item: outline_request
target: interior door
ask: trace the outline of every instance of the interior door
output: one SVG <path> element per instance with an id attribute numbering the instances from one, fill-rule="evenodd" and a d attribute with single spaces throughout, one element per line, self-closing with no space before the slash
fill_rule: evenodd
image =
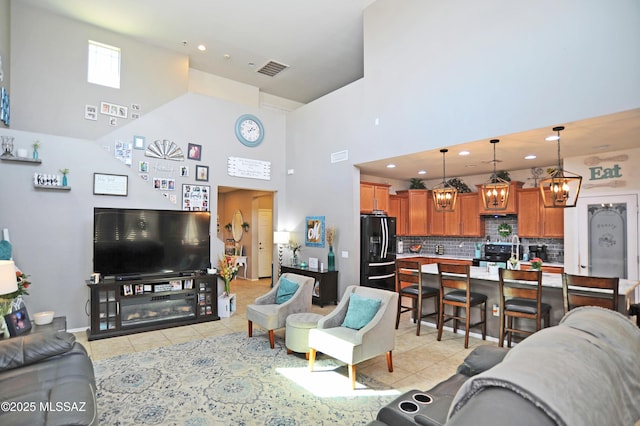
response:
<path id="1" fill-rule="evenodd" d="M 577 235 L 579 240 L 579 274 L 593 276 L 615 276 L 626 279 L 638 279 L 638 205 L 637 194 L 622 195 L 582 197 L 577 202 L 579 231 Z"/>
<path id="2" fill-rule="evenodd" d="M 271 277 L 272 273 L 273 247 L 273 234 L 272 213 L 272 209 L 258 209 L 258 275 L 260 278 L 265 277 Z"/>

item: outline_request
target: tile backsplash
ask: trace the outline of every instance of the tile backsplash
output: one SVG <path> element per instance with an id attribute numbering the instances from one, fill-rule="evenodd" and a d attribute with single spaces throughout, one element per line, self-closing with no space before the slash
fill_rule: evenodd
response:
<path id="1" fill-rule="evenodd" d="M 499 237 L 497 230 L 498 226 L 503 223 L 509 224 L 513 230 L 513 235 L 517 235 L 518 229 L 517 220 L 516 216 L 495 217 L 487 217 L 482 219 L 485 227 L 485 237 L 478 238 L 468 237 L 435 237 L 431 236 L 417 237 L 398 237 L 398 241 L 403 241 L 404 253 L 409 253 L 409 248 L 411 245 L 422 244 L 420 254 L 425 255 L 435 254 L 436 250 L 436 245 L 444 245 L 444 255 L 466 258 L 475 258 L 475 243 L 482 244 L 488 241 L 493 242 L 500 241 L 511 242 L 511 237 L 507 238 Z M 564 240 L 555 238 L 520 238 L 520 243 L 523 247 L 524 253 L 528 253 L 528 245 L 547 245 L 548 262 L 553 263 L 564 263 Z"/>

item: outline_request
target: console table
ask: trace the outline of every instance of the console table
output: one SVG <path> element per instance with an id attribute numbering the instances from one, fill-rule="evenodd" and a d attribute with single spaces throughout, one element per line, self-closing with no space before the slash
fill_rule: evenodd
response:
<path id="1" fill-rule="evenodd" d="M 311 269 L 307 267 L 303 268 L 298 266 L 282 265 L 281 270 L 282 273 L 293 273 L 314 278 L 315 281 L 312 301 L 322 307 L 330 302 L 332 302 L 337 305 L 338 295 L 337 296 L 338 284 L 338 270 L 329 271 L 327 270 Z"/>

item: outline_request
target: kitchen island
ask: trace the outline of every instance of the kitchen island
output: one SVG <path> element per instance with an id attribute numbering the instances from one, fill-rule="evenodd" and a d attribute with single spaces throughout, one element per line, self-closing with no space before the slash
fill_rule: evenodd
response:
<path id="1" fill-rule="evenodd" d="M 484 267 L 472 267 L 470 273 L 472 291 L 487 295 L 487 335 L 495 338 L 499 337 L 499 316 L 492 315 L 492 309 L 494 305 L 499 305 L 499 281 L 497 269 L 490 272 Z M 564 309 L 562 291 L 562 274 L 543 272 L 542 277 L 543 292 L 542 301 L 551 305 L 551 325 L 556 325 L 564 315 Z M 621 279 L 619 285 L 619 312 L 628 317 L 628 308 L 630 303 L 637 303 L 635 295 L 635 289 L 640 286 L 640 282 Z M 421 268 L 423 275 L 423 281 L 426 286 L 439 287 L 437 263 L 428 264 L 424 263 Z M 471 322 L 479 321 L 479 309 L 471 309 L 472 315 Z M 525 321 L 520 322 L 525 326 L 533 325 L 533 321 Z"/>

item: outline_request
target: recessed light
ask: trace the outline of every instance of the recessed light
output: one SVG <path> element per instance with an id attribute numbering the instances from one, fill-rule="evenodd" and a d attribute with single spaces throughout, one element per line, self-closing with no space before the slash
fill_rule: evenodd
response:
<path id="1" fill-rule="evenodd" d="M 394 164 L 389 164 L 385 166 L 388 168 L 394 168 L 397 166 Z"/>
<path id="2" fill-rule="evenodd" d="M 461 156 L 466 156 L 470 154 L 470 152 L 465 150 L 464 151 L 460 151 L 459 154 Z"/>
<path id="3" fill-rule="evenodd" d="M 524 157 L 524 159 L 529 160 L 536 159 L 537 157 L 536 155 L 530 154 L 532 155 L 528 155 Z"/>
<path id="4" fill-rule="evenodd" d="M 207 49 L 205 45 L 201 44 L 199 45 L 197 46 L 199 47 L 197 47 L 199 51 L 206 51 L 206 49 Z"/>
<path id="5" fill-rule="evenodd" d="M 421 170 L 417 172 L 419 173 L 417 174 L 422 175 L 427 174 L 427 171 L 423 170 Z"/>
<path id="6" fill-rule="evenodd" d="M 231 56 L 229 55 L 231 54 L 224 54 L 223 57 L 225 60 L 229 60 Z"/>
<path id="7" fill-rule="evenodd" d="M 254 62 L 250 62 L 249 61 L 248 66 L 253 67 L 255 66 L 255 63 Z"/>

